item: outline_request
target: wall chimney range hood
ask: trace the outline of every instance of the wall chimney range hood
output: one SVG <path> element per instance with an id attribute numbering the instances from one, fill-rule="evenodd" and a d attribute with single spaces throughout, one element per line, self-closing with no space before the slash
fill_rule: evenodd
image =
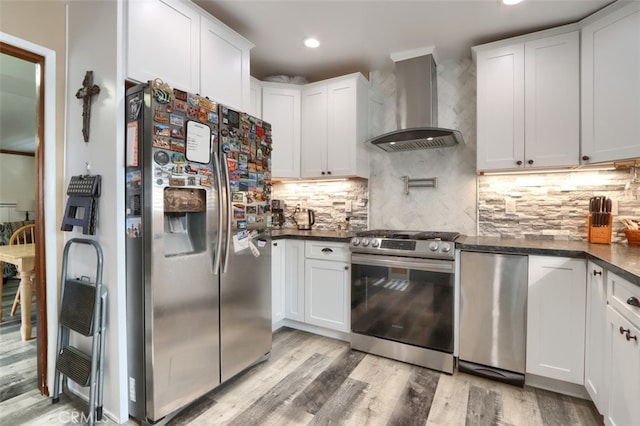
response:
<path id="1" fill-rule="evenodd" d="M 387 152 L 407 151 L 454 146 L 465 143 L 460 131 L 437 127 L 437 80 L 436 67 L 433 47 L 421 51 L 417 56 L 416 51 L 393 54 L 391 56 L 395 63 L 396 91 L 396 112 L 397 130 L 375 137 L 366 142 L 368 145 L 375 146 Z"/>

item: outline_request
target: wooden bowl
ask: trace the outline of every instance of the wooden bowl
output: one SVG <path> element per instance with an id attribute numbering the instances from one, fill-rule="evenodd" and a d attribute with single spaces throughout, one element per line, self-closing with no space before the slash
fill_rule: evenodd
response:
<path id="1" fill-rule="evenodd" d="M 626 229 L 624 231 L 628 241 L 628 244 L 634 246 L 640 246 L 640 230 L 636 230 Z"/>

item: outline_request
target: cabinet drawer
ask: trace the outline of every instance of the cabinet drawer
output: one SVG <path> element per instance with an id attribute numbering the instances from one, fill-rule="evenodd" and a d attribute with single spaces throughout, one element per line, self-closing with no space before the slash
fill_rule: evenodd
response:
<path id="1" fill-rule="evenodd" d="M 305 241 L 305 257 L 311 259 L 315 259 L 339 261 L 350 261 L 350 253 L 347 242 L 346 243 L 315 241 Z"/>
<path id="2" fill-rule="evenodd" d="M 640 299 L 640 287 L 635 285 L 611 272 L 607 273 L 607 300 L 609 304 L 617 310 L 630 321 L 635 327 L 640 327 L 640 307 L 634 306 Z"/>

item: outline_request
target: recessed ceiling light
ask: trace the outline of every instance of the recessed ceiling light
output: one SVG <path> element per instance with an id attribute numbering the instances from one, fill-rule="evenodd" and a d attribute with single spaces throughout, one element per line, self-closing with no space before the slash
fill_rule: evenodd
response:
<path id="1" fill-rule="evenodd" d="M 305 46 L 309 47 L 310 48 L 315 48 L 319 47 L 320 43 L 317 39 L 313 38 L 306 38 L 304 41 Z"/>
<path id="2" fill-rule="evenodd" d="M 519 3 L 524 0 L 502 0 L 502 3 L 506 5 L 514 5 Z"/>

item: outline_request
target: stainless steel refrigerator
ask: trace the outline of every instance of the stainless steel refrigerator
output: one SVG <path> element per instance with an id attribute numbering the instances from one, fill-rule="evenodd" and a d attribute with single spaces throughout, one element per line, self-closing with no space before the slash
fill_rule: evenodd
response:
<path id="1" fill-rule="evenodd" d="M 145 423 L 153 423 L 172 415 L 193 401 L 267 356 L 271 349 L 271 307 L 270 174 L 271 130 L 269 124 L 243 113 L 227 108 L 201 96 L 174 89 L 157 80 L 128 89 L 126 101 L 126 136 L 125 175 L 128 358 L 130 415 Z"/>

